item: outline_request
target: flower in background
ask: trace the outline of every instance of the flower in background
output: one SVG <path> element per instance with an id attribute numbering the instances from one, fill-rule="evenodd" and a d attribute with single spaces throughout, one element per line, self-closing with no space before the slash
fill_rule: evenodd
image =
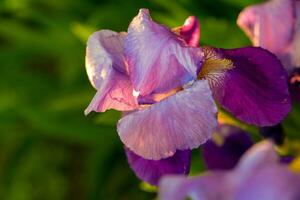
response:
<path id="1" fill-rule="evenodd" d="M 212 171 L 197 177 L 187 178 L 179 175 L 167 176 L 163 178 L 160 183 L 159 194 L 161 200 L 182 200 L 186 197 L 189 197 L 194 200 L 216 200 L 220 199 L 225 200 L 283 200 L 298 200 L 300 197 L 300 174 L 295 173 L 288 168 L 288 166 L 279 162 L 279 158 L 274 149 L 272 142 L 267 140 L 255 145 L 245 153 L 237 165 L 233 170 L 223 171 Z"/>
<path id="2" fill-rule="evenodd" d="M 288 72 L 290 76 L 289 80 L 291 93 L 295 100 L 300 100 L 300 80 L 299 76 L 300 58 L 300 1 L 294 0 L 271 0 L 267 2 L 245 8 L 240 14 L 238 18 L 237 23 L 248 36 L 251 40 L 254 46 L 260 46 L 274 53 L 278 56 Z"/>
<path id="3" fill-rule="evenodd" d="M 209 170 L 226 169 L 232 169 L 238 162 L 241 156 L 251 147 L 253 143 L 249 134 L 244 131 L 240 128 L 229 125 L 219 125 L 215 131 L 211 139 L 206 142 L 202 147 L 202 154 L 206 165 Z"/>
<path id="4" fill-rule="evenodd" d="M 125 145 L 129 162 L 139 177 L 153 183 L 158 182 L 146 177 L 159 177 L 163 173 L 172 171 L 187 173 L 189 149 L 197 148 L 208 140 L 217 124 L 216 114 L 217 110 L 214 99 L 227 110 L 246 123 L 263 126 L 277 124 L 286 116 L 290 109 L 290 101 L 286 81 L 286 74 L 281 64 L 273 54 L 260 48 L 250 47 L 230 50 L 211 48 L 197 48 L 200 36 L 199 23 L 195 17 L 189 17 L 183 26 L 172 30 L 163 25 L 155 23 L 151 18 L 148 10 L 142 8 L 130 24 L 127 33 L 118 33 L 107 30 L 98 31 L 89 38 L 87 46 L 86 63 L 87 72 L 92 85 L 97 89 L 97 93 L 85 112 L 87 114 L 92 111 L 103 112 L 108 109 L 116 109 L 125 113 L 118 123 L 118 134 Z M 173 162 L 172 157 L 183 157 L 182 162 L 178 162 L 172 170 L 161 170 L 159 164 Z M 136 163 L 152 165 L 156 174 L 146 174 L 138 171 L 144 167 Z M 183 166 L 177 168 L 178 163 Z M 148 163 L 153 160 L 153 165 Z"/>

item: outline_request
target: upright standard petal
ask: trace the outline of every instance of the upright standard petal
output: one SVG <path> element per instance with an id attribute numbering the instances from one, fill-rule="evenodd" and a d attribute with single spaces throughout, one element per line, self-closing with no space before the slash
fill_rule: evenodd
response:
<path id="1" fill-rule="evenodd" d="M 138 14 L 131 23 L 128 29 L 128 34 L 125 40 L 125 54 L 128 62 L 130 75 L 134 88 L 140 95 L 145 96 L 154 92 L 161 93 L 181 86 L 197 77 L 197 72 L 202 65 L 203 53 L 201 49 L 188 46 L 183 39 L 182 39 L 166 27 L 153 22 L 149 14 L 149 11 L 145 9 L 141 9 Z"/>
<path id="2" fill-rule="evenodd" d="M 207 141 L 202 147 L 203 158 L 208 169 L 212 170 L 223 169 L 232 169 L 238 162 L 240 158 L 244 153 L 247 150 L 251 147 L 253 143 L 250 136 L 242 130 L 236 127 L 228 125 L 219 125 L 214 134 L 211 140 Z"/>
<path id="3" fill-rule="evenodd" d="M 96 95 L 85 112 L 87 114 L 91 111 L 103 112 L 108 109 L 114 109 L 124 111 L 133 109 L 137 107 L 137 101 L 132 94 L 133 88 L 126 70 L 123 50 L 125 33 L 118 33 L 107 30 L 103 30 L 94 33 L 88 40 L 86 54 L 86 67 L 87 73 L 92 84 L 97 89 L 97 93 Z"/>
<path id="4" fill-rule="evenodd" d="M 196 81 L 193 85 L 163 100 L 144 109 L 129 114 L 120 119 L 118 125 L 118 132 L 122 141 L 127 147 L 138 155 L 146 159 L 150 159 L 157 160 L 169 157 L 175 154 L 176 150 L 183 150 L 196 148 L 205 142 L 210 138 L 213 130 L 217 124 L 216 115 L 217 109 L 212 97 L 207 81 Z"/>
<path id="5" fill-rule="evenodd" d="M 183 26 L 175 28 L 172 30 L 181 36 L 189 46 L 197 47 L 199 45 L 200 37 L 200 24 L 198 20 L 195 16 L 191 16 L 187 18 L 184 23 Z"/>
<path id="6" fill-rule="evenodd" d="M 200 75 L 208 80 L 214 96 L 217 101 L 227 110 L 233 114 L 239 119 L 247 123 L 260 126 L 270 126 L 275 125 L 282 121 L 291 109 L 291 105 L 287 82 L 287 73 L 276 56 L 264 49 L 257 47 L 247 47 L 243 48 L 230 50 L 207 48 L 205 51 L 208 56 L 202 68 L 205 73 L 200 72 Z M 221 62 L 209 62 L 212 60 L 221 60 Z M 230 61 L 229 67 L 222 67 L 222 63 L 227 66 Z"/>
<path id="7" fill-rule="evenodd" d="M 260 46 L 269 50 L 277 55 L 281 60 L 287 69 L 290 70 L 292 67 L 294 61 L 290 51 L 291 46 L 295 39 L 296 25 L 295 27 L 296 19 L 296 0 L 271 0 L 264 3 L 253 6 L 248 7 L 243 10 L 238 17 L 237 24 L 242 28 L 252 41 L 255 46 Z"/>
<path id="8" fill-rule="evenodd" d="M 136 154 L 125 147 L 125 150 L 128 162 L 135 173 L 139 178 L 153 185 L 157 185 L 160 178 L 165 175 L 178 174 L 182 174 L 186 175 L 190 172 L 191 154 L 191 150 L 178 151 L 172 156 L 164 159 L 158 160 L 149 160 L 145 159 L 140 156 L 136 155 Z"/>

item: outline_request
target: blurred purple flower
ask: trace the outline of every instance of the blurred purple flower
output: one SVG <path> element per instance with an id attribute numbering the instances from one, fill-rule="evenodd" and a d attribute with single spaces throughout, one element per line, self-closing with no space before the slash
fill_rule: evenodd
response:
<path id="1" fill-rule="evenodd" d="M 118 133 L 122 141 L 129 150 L 146 160 L 158 160 L 175 156 L 175 152 L 196 148 L 208 140 L 217 124 L 216 114 L 217 110 L 213 97 L 226 109 L 232 113 L 238 118 L 248 123 L 262 126 L 276 124 L 284 118 L 290 109 L 290 101 L 286 81 L 286 74 L 281 64 L 273 54 L 260 48 L 250 47 L 231 50 L 196 47 L 200 37 L 200 29 L 198 20 L 194 17 L 189 17 L 183 26 L 172 30 L 151 20 L 148 10 L 142 8 L 130 24 L 127 33 L 118 33 L 107 30 L 98 31 L 89 38 L 87 46 L 86 63 L 87 72 L 90 80 L 97 91 L 95 96 L 85 112 L 87 114 L 92 111 L 103 112 L 108 109 L 113 109 L 124 111 L 124 116 L 118 121 Z M 138 176 L 146 179 L 147 175 L 139 172 L 140 166 L 132 166 Z M 185 162 L 181 164 L 188 166 Z"/>
<path id="2" fill-rule="evenodd" d="M 230 125 L 219 125 L 213 135 L 212 139 L 208 140 L 202 147 L 202 154 L 206 165 L 209 170 L 226 169 L 232 169 L 238 162 L 240 158 L 244 153 L 246 151 L 251 147 L 253 143 L 250 136 L 245 132 L 241 129 Z"/>
<path id="3" fill-rule="evenodd" d="M 300 1 L 294 0 L 271 0 L 267 2 L 245 8 L 240 14 L 238 18 L 237 23 L 245 32 L 251 40 L 255 46 L 260 46 L 274 53 L 278 56 L 288 72 L 290 76 L 289 80 L 292 97 L 296 100 L 300 101 L 300 85 L 299 74 L 300 60 Z"/>
<path id="4" fill-rule="evenodd" d="M 286 165 L 279 162 L 279 158 L 274 150 L 272 142 L 268 141 L 264 141 L 252 147 L 252 148 L 245 153 L 238 164 L 235 169 L 227 171 L 214 171 L 206 173 L 201 176 L 188 178 L 179 175 L 167 176 L 161 179 L 159 196 L 161 200 L 182 200 L 186 197 L 189 197 L 194 200 L 233 200 L 288 200 L 298 200 L 300 197 L 300 175 L 293 172 Z"/>

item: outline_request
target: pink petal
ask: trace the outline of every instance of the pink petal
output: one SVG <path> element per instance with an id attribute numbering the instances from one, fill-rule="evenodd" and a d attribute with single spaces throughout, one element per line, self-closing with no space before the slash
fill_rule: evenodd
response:
<path id="1" fill-rule="evenodd" d="M 292 58 L 289 52 L 290 46 L 293 42 L 295 33 L 295 20 L 296 16 L 295 4 L 296 0 L 271 0 L 264 3 L 253 6 L 248 7 L 243 10 L 240 14 L 237 21 L 238 25 L 242 28 L 252 41 L 255 46 L 260 46 L 267 49 L 272 52 L 276 54 L 287 68 L 290 68 L 292 64 L 291 61 Z"/>
<path id="2" fill-rule="evenodd" d="M 121 111 L 134 109 L 137 107 L 137 103 L 132 94 L 133 88 L 126 71 L 125 62 L 123 52 L 123 44 L 125 33 L 118 33 L 107 30 L 103 30 L 94 33 L 88 40 L 86 54 L 86 67 L 87 73 L 92 84 L 97 89 L 97 93 L 96 95 L 85 112 L 87 114 L 91 111 L 103 112 L 108 109 L 116 109 Z"/>
<path id="3" fill-rule="evenodd" d="M 201 49 L 190 47 L 180 38 L 165 26 L 153 22 L 149 14 L 149 11 L 145 9 L 141 9 L 138 14 L 131 23 L 128 29 L 128 34 L 125 40 L 125 52 L 129 67 L 130 76 L 134 86 L 134 89 L 140 93 L 140 95 L 145 96 L 154 92 L 162 93 L 174 88 L 181 86 L 191 80 L 196 79 L 198 70 L 202 63 L 203 53 Z"/>
<path id="4" fill-rule="evenodd" d="M 200 24 L 198 20 L 195 16 L 191 16 L 186 19 L 184 24 L 179 29 L 179 33 L 181 37 L 185 40 L 187 44 L 191 46 L 196 47 L 199 45 L 200 37 Z"/>
<path id="5" fill-rule="evenodd" d="M 138 104 L 136 98 L 132 94 L 133 88 L 128 76 L 120 73 L 114 69 L 105 80 L 102 84 L 101 88 L 99 88 L 96 94 L 91 102 L 85 112 L 86 115 L 92 111 L 99 112 L 104 112 L 109 109 L 113 109 L 121 111 L 127 111 L 132 110 L 138 108 Z"/>
<path id="6" fill-rule="evenodd" d="M 210 138 L 213 130 L 217 126 L 216 115 L 217 109 L 211 96 L 211 92 L 206 81 L 196 81 L 192 86 L 177 93 L 163 100 L 144 109 L 127 115 L 118 121 L 118 132 L 122 141 L 127 147 L 138 155 L 146 159 L 158 160 L 172 156 L 178 150 L 183 150 L 196 148 L 205 142 Z"/>

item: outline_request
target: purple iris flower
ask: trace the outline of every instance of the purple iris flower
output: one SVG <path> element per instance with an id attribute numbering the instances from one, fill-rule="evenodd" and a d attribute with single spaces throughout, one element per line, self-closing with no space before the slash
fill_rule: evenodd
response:
<path id="1" fill-rule="evenodd" d="M 293 99 L 300 101 L 300 80 L 299 76 L 300 58 L 300 1 L 296 0 L 271 0 L 263 3 L 245 8 L 240 14 L 236 23 L 241 27 L 251 40 L 254 46 L 260 46 L 276 54 L 283 64 L 289 73 L 289 77 L 290 89 Z"/>
<path id="2" fill-rule="evenodd" d="M 215 131 L 213 135 L 212 139 L 208 140 L 202 147 L 202 154 L 206 165 L 209 170 L 233 169 L 238 162 L 241 156 L 251 147 L 253 143 L 249 134 L 244 131 L 240 128 L 229 125 L 219 125 Z"/>
<path id="3" fill-rule="evenodd" d="M 261 126 L 274 125 L 281 121 L 287 114 L 291 108 L 288 87 L 286 83 L 287 75 L 279 60 L 271 53 L 261 48 L 251 47 L 230 50 L 211 48 L 207 47 L 203 48 L 198 47 L 200 36 L 200 29 L 198 20 L 194 17 L 189 17 L 181 28 L 170 29 L 153 21 L 147 9 L 141 9 L 136 17 L 130 23 L 127 33 L 118 33 L 108 30 L 102 30 L 94 33 L 88 40 L 86 58 L 86 67 L 89 78 L 93 86 L 97 89 L 97 93 L 85 112 L 87 114 L 92 111 L 103 112 L 110 108 L 125 112 L 123 116 L 118 123 L 118 133 L 126 148 L 129 163 L 139 177 L 151 183 L 156 183 L 163 172 L 188 173 L 189 163 L 190 150 L 198 147 L 210 138 L 214 129 L 217 125 L 217 108 L 214 100 L 239 119 L 247 123 Z M 179 162 L 175 165 L 167 163 L 173 163 L 172 157 L 181 157 L 183 162 Z M 153 170 L 145 169 L 149 166 L 153 166 Z M 173 165 L 175 169 L 169 169 Z M 182 166 L 177 168 L 178 163 Z M 164 164 L 159 165 L 160 161 Z"/>
<path id="4" fill-rule="evenodd" d="M 159 195 L 161 200 L 182 200 L 186 197 L 189 197 L 194 200 L 279 200 L 296 200 L 300 199 L 300 174 L 295 173 L 290 170 L 287 165 L 279 162 L 279 158 L 274 149 L 272 142 L 266 140 L 254 146 L 244 154 L 238 164 L 233 170 L 223 171 L 212 171 L 197 177 L 192 177 L 188 178 L 178 175 L 172 175 L 162 178 L 160 182 Z"/>

